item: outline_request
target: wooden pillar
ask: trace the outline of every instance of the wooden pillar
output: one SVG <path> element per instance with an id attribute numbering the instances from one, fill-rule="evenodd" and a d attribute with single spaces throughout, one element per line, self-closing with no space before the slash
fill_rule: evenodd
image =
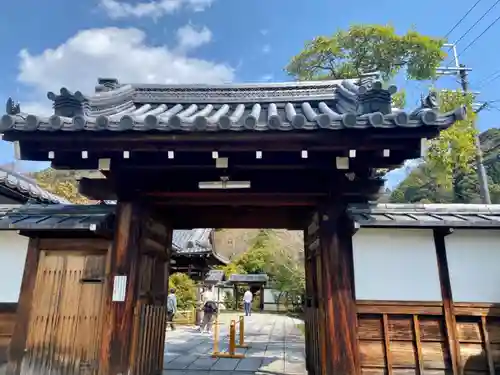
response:
<path id="1" fill-rule="evenodd" d="M 313 358 L 313 343 L 312 339 L 313 337 L 312 333 L 313 327 L 312 314 L 313 292 L 311 274 L 311 261 L 308 240 L 308 231 L 304 230 L 304 244 L 305 266 L 305 293 L 304 310 L 305 332 L 305 344 L 306 364 L 306 368 L 309 374 L 313 374 L 314 363 Z"/>
<path id="2" fill-rule="evenodd" d="M 445 327 L 450 360 L 453 373 L 459 375 L 463 374 L 463 368 L 460 357 L 460 347 L 457 339 L 456 322 L 453 307 L 453 301 L 449 271 L 446 251 L 445 236 L 450 233 L 448 230 L 434 230 L 434 239 L 441 289 L 445 322 Z"/>
<path id="3" fill-rule="evenodd" d="M 108 255 L 107 266 L 107 292 L 104 313 L 103 336 L 100 357 L 100 368 L 102 374 L 109 375 L 127 374 L 129 370 L 129 362 L 135 309 L 138 298 L 138 280 L 140 256 L 140 245 L 144 219 L 144 212 L 138 203 L 132 202 L 117 202 L 117 220 L 113 245 Z M 125 296 L 116 293 L 113 297 L 113 290 L 126 276 Z M 117 276 L 122 276 L 122 280 L 116 279 Z"/>
<path id="4" fill-rule="evenodd" d="M 329 202 L 321 207 L 319 211 L 319 234 L 320 240 L 318 265 L 321 269 L 319 273 L 321 280 L 321 304 L 324 311 L 324 326 L 321 331 L 322 341 L 324 340 L 327 353 L 326 358 L 321 358 L 322 362 L 326 362 L 326 375 L 340 375 L 349 374 L 356 375 L 360 373 L 359 349 L 357 335 L 357 315 L 355 298 L 353 259 L 351 235 L 349 220 L 345 213 L 345 208 L 339 204 Z"/>
<path id="5" fill-rule="evenodd" d="M 260 289 L 260 310 L 261 312 L 264 311 L 264 293 L 265 289 L 263 284 Z"/>
<path id="6" fill-rule="evenodd" d="M 22 361 L 25 353 L 25 347 L 28 334 L 28 330 L 30 319 L 30 315 L 33 293 L 37 277 L 37 273 L 40 254 L 39 244 L 39 240 L 31 238 L 29 242 L 21 286 L 20 293 L 16 315 L 16 321 L 9 349 L 9 360 L 7 370 L 7 375 L 17 375 L 20 373 Z"/>
<path id="7" fill-rule="evenodd" d="M 322 341 L 324 337 L 321 332 L 323 328 L 320 316 L 320 281 L 318 278 L 318 252 L 320 244 L 318 214 L 314 214 L 304 236 L 306 252 L 306 287 L 309 295 L 308 299 L 309 303 L 308 313 L 306 319 L 306 327 L 307 337 L 306 350 L 308 371 L 310 375 L 318 375 L 323 374 L 327 371 L 324 362 L 322 366 L 322 352 L 325 347 Z"/>
<path id="8" fill-rule="evenodd" d="M 233 287 L 234 302 L 234 306 L 233 307 L 234 311 L 237 311 L 238 309 L 238 297 L 239 299 L 238 293 L 238 289 L 236 284 L 234 284 Z"/>

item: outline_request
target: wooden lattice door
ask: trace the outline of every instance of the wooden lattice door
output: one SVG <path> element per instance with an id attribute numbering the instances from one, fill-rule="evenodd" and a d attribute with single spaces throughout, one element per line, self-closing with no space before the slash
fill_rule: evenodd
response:
<path id="1" fill-rule="evenodd" d="M 54 374 L 97 375 L 102 326 L 101 318 L 104 299 L 105 254 L 86 254 L 60 250 L 58 251 L 41 251 L 35 287 L 33 295 L 25 354 L 21 368 L 21 375 L 34 374 L 39 375 Z"/>

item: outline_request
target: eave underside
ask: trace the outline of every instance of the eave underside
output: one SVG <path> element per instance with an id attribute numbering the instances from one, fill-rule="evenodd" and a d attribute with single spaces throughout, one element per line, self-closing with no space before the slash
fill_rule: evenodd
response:
<path id="1" fill-rule="evenodd" d="M 373 174 L 376 168 L 397 168 L 407 159 L 420 158 L 422 138 L 432 138 L 438 134 L 435 127 L 419 128 L 400 130 L 375 129 L 368 131 L 349 131 L 277 134 L 269 133 L 258 135 L 245 133 L 235 134 L 206 134 L 154 135 L 144 133 L 139 135 L 95 135 L 68 133 L 61 135 L 23 133 L 19 141 L 22 159 L 43 160 L 49 156 L 55 169 L 100 169 L 107 179 L 97 180 L 83 179 L 80 183 L 80 191 L 89 198 L 97 200 L 141 199 L 163 211 L 167 211 L 179 221 L 177 228 L 210 227 L 226 227 L 219 222 L 212 226 L 207 223 L 200 225 L 192 223 L 200 220 L 187 217 L 215 216 L 210 211 L 242 218 L 249 212 L 269 213 L 272 207 L 286 207 L 280 215 L 284 216 L 316 206 L 320 200 L 347 198 L 347 202 L 365 202 L 376 197 L 384 181 Z M 199 182 L 220 181 L 222 177 L 232 181 L 249 181 L 252 185 L 249 189 L 205 190 L 199 188 Z M 284 228 L 296 228 L 303 223 L 293 223 L 283 217 L 278 220 Z M 217 166 L 216 159 L 227 159 L 227 165 Z"/>

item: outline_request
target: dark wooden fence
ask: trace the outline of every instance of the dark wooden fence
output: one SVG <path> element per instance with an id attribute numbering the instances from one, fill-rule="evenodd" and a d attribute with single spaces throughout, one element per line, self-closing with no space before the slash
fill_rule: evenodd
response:
<path id="1" fill-rule="evenodd" d="M 167 311 L 165 306 L 157 305 L 148 305 L 140 304 L 136 309 L 136 320 L 131 362 L 131 369 L 133 374 L 138 375 L 152 375 L 161 374 L 163 369 L 164 347 L 167 316 Z"/>

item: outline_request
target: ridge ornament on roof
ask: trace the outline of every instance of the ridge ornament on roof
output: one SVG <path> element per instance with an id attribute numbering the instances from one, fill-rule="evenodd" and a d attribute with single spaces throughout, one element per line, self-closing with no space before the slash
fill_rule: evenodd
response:
<path id="1" fill-rule="evenodd" d="M 111 131 L 121 132 L 132 131 L 202 132 L 207 131 L 279 131 L 324 129 L 328 130 L 433 126 L 443 130 L 466 116 L 464 108 L 443 114 L 439 113 L 431 97 L 422 101 L 421 106 L 408 113 L 399 109 L 391 109 L 391 97 L 398 89 L 394 86 L 385 87 L 381 81 L 370 78 L 339 80 L 257 84 L 197 85 L 120 84 L 117 79 L 100 79 L 94 94 L 87 97 L 78 91 L 74 93 L 63 87 L 59 94 L 49 93 L 48 98 L 53 101 L 54 116 L 46 117 L 21 112 L 11 111 L 2 117 L 0 123 L 0 132 Z"/>

